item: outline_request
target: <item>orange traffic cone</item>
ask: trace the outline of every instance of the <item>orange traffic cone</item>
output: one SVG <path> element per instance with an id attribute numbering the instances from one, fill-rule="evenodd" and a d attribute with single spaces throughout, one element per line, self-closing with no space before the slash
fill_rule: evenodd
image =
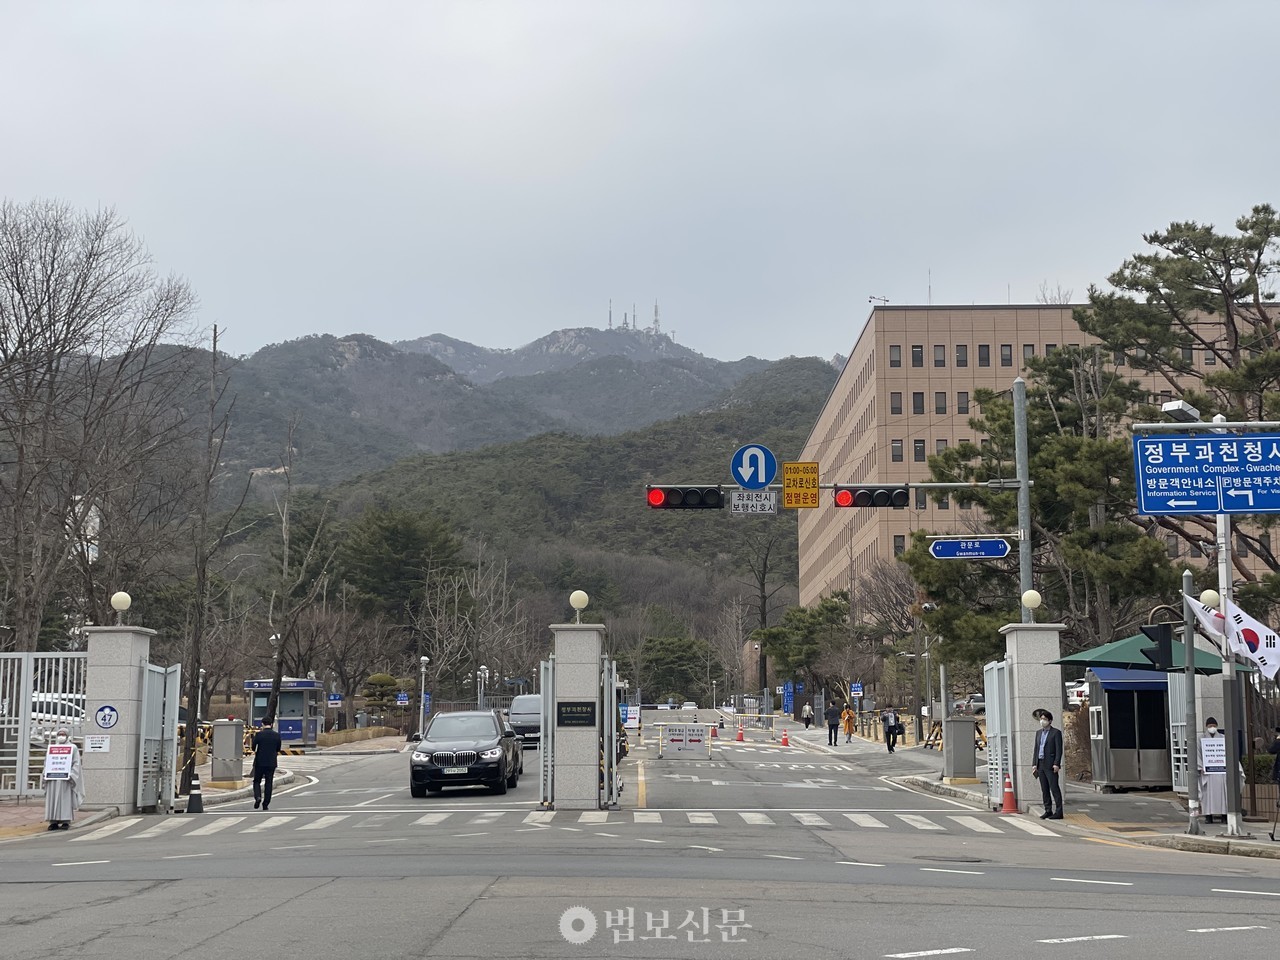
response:
<path id="1" fill-rule="evenodd" d="M 717 727 L 716 723 L 710 726 L 710 738 L 718 738 Z"/>
<path id="2" fill-rule="evenodd" d="M 999 812 L 1002 814 L 1015 814 L 1019 812 L 1010 775 L 1006 772 L 1003 794 L 1003 804 L 1002 808 Z"/>
<path id="3" fill-rule="evenodd" d="M 736 742 L 745 742 L 743 726 L 740 722 L 737 729 Z"/>
<path id="4" fill-rule="evenodd" d="M 781 742 L 781 746 L 785 747 L 789 746 L 789 740 L 788 733 L 785 728 L 782 733 Z"/>

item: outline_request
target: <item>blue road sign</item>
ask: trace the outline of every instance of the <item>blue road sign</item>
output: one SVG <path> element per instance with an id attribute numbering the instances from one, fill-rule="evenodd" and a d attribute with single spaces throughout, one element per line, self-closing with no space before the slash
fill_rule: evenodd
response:
<path id="1" fill-rule="evenodd" d="M 860 682 L 850 682 L 850 696 L 852 697 L 859 698 L 863 696 L 863 684 Z"/>
<path id="2" fill-rule="evenodd" d="M 1280 513 L 1280 434 L 1259 434 L 1237 435 L 1206 434 L 1191 436 L 1138 437 L 1134 439 L 1135 470 L 1139 513 L 1146 515 L 1196 514 L 1237 514 Z"/>
<path id="3" fill-rule="evenodd" d="M 777 459 L 768 448 L 758 444 L 749 444 L 741 447 L 736 451 L 731 460 L 731 472 L 738 485 L 744 489 L 753 490 L 767 488 L 774 480 L 777 473 Z"/>
<path id="4" fill-rule="evenodd" d="M 1006 557 L 1010 551 L 1009 543 L 1001 537 L 977 538 L 949 540 L 933 540 L 930 545 L 930 554 L 936 559 L 981 559 Z"/>
<path id="5" fill-rule="evenodd" d="M 408 705 L 409 701 L 409 697 L 408 693 L 402 692 L 397 694 L 397 705 Z"/>
<path id="6" fill-rule="evenodd" d="M 343 695 L 336 693 L 329 693 L 327 699 L 331 705 L 341 705 L 343 702 Z"/>
<path id="7" fill-rule="evenodd" d="M 431 700 L 432 694 L 428 691 L 424 691 L 422 695 L 422 702 L 423 712 L 429 714 L 431 711 Z"/>

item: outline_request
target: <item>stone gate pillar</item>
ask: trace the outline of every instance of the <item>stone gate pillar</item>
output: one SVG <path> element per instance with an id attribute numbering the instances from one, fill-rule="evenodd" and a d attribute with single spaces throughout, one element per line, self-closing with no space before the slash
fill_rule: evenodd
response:
<path id="1" fill-rule="evenodd" d="M 1055 623 L 1018 623 L 1005 625 L 1000 631 L 1006 638 L 1006 659 L 1008 663 L 1010 748 L 1012 755 L 1014 789 L 1019 808 L 1024 811 L 1041 803 L 1041 788 L 1033 773 L 1031 759 L 1040 722 L 1032 714 L 1039 707 L 1053 714 L 1055 726 L 1061 729 L 1064 694 L 1061 665 L 1054 662 L 1061 657 L 1060 636 L 1066 625 Z M 1066 756 L 1060 776 L 1064 791 L 1067 780 Z"/>
<path id="2" fill-rule="evenodd" d="M 556 725 L 554 733 L 554 763 L 555 805 L 557 809 L 594 810 L 600 808 L 600 739 L 602 735 L 601 668 L 604 628 L 601 624 L 551 624 L 554 637 L 555 669 L 555 690 L 542 692 L 544 697 L 551 696 L 553 703 L 552 718 Z"/>
<path id="3" fill-rule="evenodd" d="M 148 664 L 150 639 L 156 631 L 140 627 L 118 625 L 85 628 L 88 639 L 88 657 L 86 681 L 86 736 L 105 737 L 106 750 L 91 752 L 87 745 L 83 755 L 86 808 L 97 809 L 116 807 L 122 815 L 136 812 L 142 729 L 142 700 L 143 680 Z"/>

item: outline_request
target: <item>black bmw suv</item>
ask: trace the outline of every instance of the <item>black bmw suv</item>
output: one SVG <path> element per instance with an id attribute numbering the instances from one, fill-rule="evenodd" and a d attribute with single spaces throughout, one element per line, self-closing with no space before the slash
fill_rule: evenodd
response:
<path id="1" fill-rule="evenodd" d="M 415 744 L 410 761 L 410 793 L 416 798 L 441 791 L 443 787 L 454 785 L 484 785 L 501 794 L 517 786 L 519 776 L 523 771 L 523 751 L 520 739 L 508 723 L 493 711 L 461 711 L 433 715 L 424 734 Z"/>

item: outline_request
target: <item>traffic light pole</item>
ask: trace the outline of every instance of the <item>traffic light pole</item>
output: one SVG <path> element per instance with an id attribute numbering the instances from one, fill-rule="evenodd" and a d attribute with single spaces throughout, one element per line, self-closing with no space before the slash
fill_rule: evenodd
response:
<path id="1" fill-rule="evenodd" d="M 1182 582 L 1184 620 L 1183 627 L 1185 685 L 1184 711 L 1185 743 L 1185 755 L 1189 819 L 1187 831 L 1188 835 L 1200 835 L 1199 823 L 1200 803 L 1198 778 L 1199 738 L 1198 723 L 1196 714 L 1194 658 L 1195 644 L 1195 615 L 1189 598 L 1194 587 L 1192 571 L 1184 570 Z"/>

